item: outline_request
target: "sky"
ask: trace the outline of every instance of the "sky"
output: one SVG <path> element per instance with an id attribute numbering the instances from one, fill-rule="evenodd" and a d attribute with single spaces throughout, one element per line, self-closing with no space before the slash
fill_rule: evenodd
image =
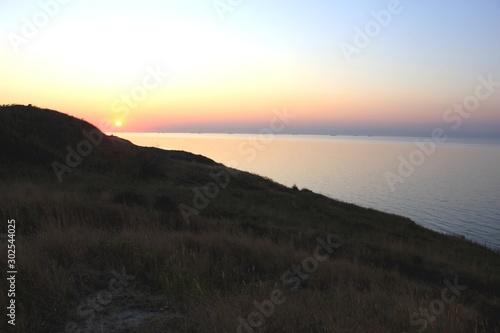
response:
<path id="1" fill-rule="evenodd" d="M 279 131 L 298 134 L 338 134 L 427 136 L 436 128 L 444 128 L 450 136 L 500 136 L 500 36 L 500 0 L 388 0 L 314 1 L 292 0 L 147 0 L 138 1 L 98 0 L 0 1 L 0 104 L 29 104 L 60 111 L 91 122 L 106 131 L 223 132 L 255 133 L 269 127 L 277 112 L 286 112 L 294 116 Z M 458 106 L 467 103 L 469 108 L 460 112 Z"/>

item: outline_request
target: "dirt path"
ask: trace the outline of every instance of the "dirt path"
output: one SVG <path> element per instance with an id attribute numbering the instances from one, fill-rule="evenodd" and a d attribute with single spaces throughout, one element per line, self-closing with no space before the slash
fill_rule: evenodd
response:
<path id="1" fill-rule="evenodd" d="M 101 312 L 97 312 L 95 318 L 87 322 L 83 321 L 78 323 L 79 327 L 81 333 L 141 333 L 146 332 L 151 333 L 162 332 L 174 332 L 176 328 L 185 317 L 180 310 L 167 301 L 165 297 L 152 295 L 144 292 L 132 289 L 113 300 L 113 302 L 105 306 Z"/>

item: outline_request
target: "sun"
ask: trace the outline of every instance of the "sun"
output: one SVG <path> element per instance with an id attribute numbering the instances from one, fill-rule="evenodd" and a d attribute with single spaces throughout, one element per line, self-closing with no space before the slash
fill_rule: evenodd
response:
<path id="1" fill-rule="evenodd" d="M 122 126 L 122 122 L 120 121 L 116 121 L 115 124 L 116 127 L 121 127 Z"/>

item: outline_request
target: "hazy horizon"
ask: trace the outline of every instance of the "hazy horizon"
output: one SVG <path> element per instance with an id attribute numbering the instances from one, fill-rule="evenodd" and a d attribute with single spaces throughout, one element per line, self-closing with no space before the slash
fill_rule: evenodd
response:
<path id="1" fill-rule="evenodd" d="M 411 138 L 413 137 L 426 138 L 431 136 L 432 130 L 437 127 L 423 127 L 419 129 L 407 129 L 403 127 L 392 128 L 388 127 L 384 128 L 368 127 L 348 127 L 340 128 L 323 126 L 309 127 L 292 126 L 279 133 L 273 133 L 273 135 L 333 136 L 358 136 L 391 137 Z M 259 134 L 265 126 L 263 123 L 262 126 L 257 126 L 234 127 L 224 126 L 202 127 L 190 126 L 162 129 L 161 127 L 157 129 L 154 128 L 140 131 L 123 131 L 116 129 L 109 131 L 115 133 L 164 133 L 181 134 L 185 133 L 189 134 L 193 133 L 208 134 Z M 451 139 L 500 139 L 500 132 L 490 126 L 491 130 L 485 130 L 465 132 L 451 133 L 447 137 Z"/>

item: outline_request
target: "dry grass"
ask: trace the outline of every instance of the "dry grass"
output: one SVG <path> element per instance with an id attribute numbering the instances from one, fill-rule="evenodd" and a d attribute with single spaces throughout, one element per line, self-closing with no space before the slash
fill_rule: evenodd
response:
<path id="1" fill-rule="evenodd" d="M 124 268 L 136 277 L 133 287 L 144 293 L 159 296 L 172 303 L 179 317 L 166 316 L 161 325 L 149 329 L 182 332 L 236 332 L 239 317 L 246 318 L 256 309 L 253 303 L 267 301 L 275 288 L 284 292 L 285 302 L 275 306 L 272 313 L 254 332 L 389 332 L 414 330 L 422 326 L 410 325 L 410 315 L 421 307 L 428 307 L 445 286 L 442 280 L 456 276 L 469 288 L 426 327 L 426 332 L 495 332 L 498 328 L 499 293 L 498 254 L 474 244 L 414 227 L 402 219 L 388 231 L 383 224 L 362 230 L 366 212 L 354 210 L 353 218 L 326 199 L 311 200 L 311 204 L 324 207 L 310 212 L 309 221 L 297 222 L 293 212 L 274 205 L 280 216 L 289 223 L 269 223 L 272 219 L 254 219 L 243 214 L 238 218 L 203 216 L 194 218 L 190 225 L 186 225 L 178 213 L 158 210 L 148 203 L 154 201 L 147 193 L 157 193 L 148 188 L 137 191 L 146 194 L 143 205 L 116 204 L 114 199 L 122 190 L 103 190 L 96 193 L 85 187 L 59 187 L 27 183 L 3 185 L 1 199 L 2 215 L 17 220 L 18 301 L 20 305 L 15 332 L 48 332 L 63 331 L 65 322 L 70 319 L 78 320 L 77 307 L 82 300 L 104 288 L 112 276 L 109 271 Z M 317 244 L 316 238 L 331 234 L 343 245 L 294 291 L 282 282 L 281 276 L 294 265 L 311 256 Z M 324 215 L 338 216 L 344 213 L 344 221 L 318 226 Z M 259 208 L 261 215 L 273 217 L 275 213 L 264 206 Z M 0 296 L 0 306 L 4 308 L 7 298 L 4 292 Z M 285 191 L 277 195 L 299 200 Z M 2 250 L 0 257 L 3 268 L 7 256 Z M 1 327 L 8 327 L 4 315 L 0 320 Z M 277 198 L 283 207 L 290 203 Z"/>

